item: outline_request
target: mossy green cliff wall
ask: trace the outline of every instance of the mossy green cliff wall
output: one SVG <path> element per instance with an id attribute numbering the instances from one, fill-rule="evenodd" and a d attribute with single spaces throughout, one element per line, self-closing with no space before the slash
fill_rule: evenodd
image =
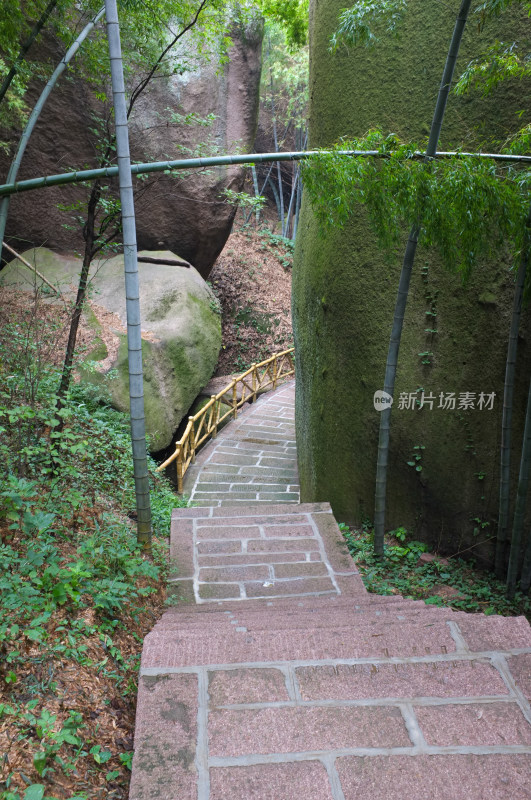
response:
<path id="1" fill-rule="evenodd" d="M 401 525 L 449 553 L 474 545 L 473 553 L 489 560 L 490 546 L 476 547 L 494 533 L 497 510 L 498 453 L 506 350 L 513 289 L 510 260 L 480 264 L 465 289 L 458 276 L 446 272 L 433 252 L 419 247 L 401 345 L 392 423 L 388 484 L 387 529 Z M 373 405 L 373 393 L 382 388 L 388 344 L 402 255 L 386 260 L 367 226 L 362 207 L 346 229 L 323 236 L 305 200 L 295 250 L 293 308 L 297 362 L 296 419 L 302 501 L 330 501 L 338 518 L 353 523 L 373 515 L 379 416 Z M 458 3 L 441 3 L 437 0 L 413 0 L 399 38 L 382 42 L 373 49 L 352 48 L 331 56 L 327 48 L 344 0 L 316 0 L 311 4 L 310 147 L 327 147 L 343 136 L 358 136 L 377 126 L 409 138 L 427 136 Z M 518 126 L 515 111 L 522 107 L 522 85 L 503 87 L 489 98 L 451 96 L 441 142 L 443 149 L 462 142 L 469 148 Z M 413 392 L 420 386 L 427 392 L 496 392 L 493 411 L 454 411 L 437 409 L 398 410 L 397 403 L 400 392 Z M 519 344 L 514 441 L 520 442 L 531 362 L 530 325 L 525 322 Z M 457 71 L 461 72 L 468 61 L 492 35 L 493 24 L 479 36 L 474 20 L 465 35 Z M 507 42 L 522 21 L 514 17 L 497 36 Z M 406 464 L 421 451 L 421 473 Z M 419 352 L 433 351 L 432 365 L 423 365 Z M 437 316 L 435 326 L 428 321 L 434 297 Z M 428 327 L 438 328 L 435 336 L 424 333 Z"/>

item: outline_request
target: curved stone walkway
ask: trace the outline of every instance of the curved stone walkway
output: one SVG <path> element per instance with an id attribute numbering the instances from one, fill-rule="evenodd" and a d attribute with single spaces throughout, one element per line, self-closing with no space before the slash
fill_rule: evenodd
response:
<path id="1" fill-rule="evenodd" d="M 299 493 L 294 418 L 294 380 L 276 390 L 262 395 L 219 433 L 217 437 L 204 447 L 199 453 L 195 464 L 191 466 L 185 476 L 184 491 L 195 506 L 239 505 L 251 502 L 265 502 L 272 503 L 299 502 Z"/>
<path id="2" fill-rule="evenodd" d="M 523 800 L 531 795 L 531 629 L 525 618 L 486 617 L 430 606 L 395 595 L 386 597 L 367 594 L 328 504 L 297 504 L 293 431 L 293 385 L 261 398 L 201 453 L 189 477 L 189 490 L 197 506 L 173 511 L 169 594 L 174 602 L 145 640 L 141 665 L 130 800 L 373 800 Z M 288 502 L 271 504 L 270 494 L 279 494 Z"/>

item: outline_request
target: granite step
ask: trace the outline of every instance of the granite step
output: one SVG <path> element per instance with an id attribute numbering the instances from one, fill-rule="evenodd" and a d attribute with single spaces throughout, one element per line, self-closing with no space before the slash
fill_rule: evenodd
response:
<path id="1" fill-rule="evenodd" d="M 274 621 L 271 628 L 252 630 L 244 626 L 233 626 L 228 619 L 216 629 L 205 629 L 196 625 L 179 627 L 159 625 L 146 637 L 142 659 L 142 668 L 175 668 L 194 665 L 223 664 L 246 662 L 332 660 L 336 659 L 409 658 L 431 655 L 498 651 L 511 652 L 519 648 L 531 648 L 531 630 L 525 618 L 479 618 L 472 623 L 464 618 L 456 622 L 431 616 L 427 619 L 400 620 L 379 618 L 369 621 L 362 618 L 357 625 L 348 624 L 325 628 L 275 630 Z"/>
<path id="2" fill-rule="evenodd" d="M 394 595 L 382 596 L 367 593 L 328 504 L 252 503 L 230 499 L 230 491 L 244 493 L 250 479 L 294 480 L 296 465 L 292 444 L 293 388 L 283 388 L 258 401 L 201 453 L 189 476 L 197 493 L 198 507 L 178 510 L 172 516 L 170 595 L 180 603 L 169 608 L 145 639 L 140 673 L 130 800 L 292 800 L 301 796 L 311 800 L 515 800 L 529 796 L 531 761 L 531 628 L 525 619 L 469 614 Z M 262 448 L 259 467 L 251 465 L 253 447 Z M 256 494 L 263 500 L 271 483 L 264 480 Z M 289 471 L 284 469 L 284 454 L 294 459 Z M 212 496 L 215 474 L 223 476 Z"/>

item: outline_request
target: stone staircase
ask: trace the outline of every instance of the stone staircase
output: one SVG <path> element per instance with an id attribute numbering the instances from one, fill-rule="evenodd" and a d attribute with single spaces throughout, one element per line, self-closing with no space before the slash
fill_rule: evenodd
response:
<path id="1" fill-rule="evenodd" d="M 170 576 L 169 591 L 173 603 L 145 640 L 140 677 L 130 800 L 300 800 L 422 800 L 520 800 L 531 796 L 531 629 L 525 619 L 472 615 L 393 596 L 371 595 L 366 591 L 327 503 L 274 505 L 259 498 L 253 503 L 232 497 L 224 504 L 222 492 L 231 493 L 229 484 L 216 493 L 214 505 L 175 510 L 172 521 L 171 556 L 176 572 Z M 193 485 L 200 485 L 203 465 L 232 466 L 211 457 L 228 446 L 218 440 L 197 466 Z M 239 422 L 239 437 L 227 430 L 235 447 L 248 437 L 240 428 L 257 423 L 249 418 Z M 273 393 L 245 414 L 256 414 L 260 403 L 276 401 Z M 245 464 L 231 464 L 239 469 L 225 475 L 244 475 Z"/>

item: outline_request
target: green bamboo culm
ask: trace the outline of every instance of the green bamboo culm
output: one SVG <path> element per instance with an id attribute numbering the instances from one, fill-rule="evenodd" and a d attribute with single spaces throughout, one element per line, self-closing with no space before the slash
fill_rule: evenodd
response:
<path id="1" fill-rule="evenodd" d="M 218 166 L 247 165 L 280 161 L 302 161 L 330 151 L 294 151 L 274 153 L 263 153 L 183 159 L 133 164 L 130 169 L 133 175 L 149 174 L 159 172 L 170 173 L 174 171 L 209 168 Z M 118 176 L 118 168 L 114 166 L 76 171 L 0 184 L 0 197 L 55 186 L 74 184 L 106 178 L 112 178 Z M 464 159 L 471 158 L 492 160 L 498 162 L 518 164 L 531 164 L 531 156 L 515 154 L 454 151 L 437 151 L 432 158 L 440 159 L 457 158 Z M 334 155 L 342 155 L 346 157 L 356 157 L 385 159 L 389 156 L 377 150 L 335 150 Z M 417 151 L 408 155 L 407 159 L 416 160 L 426 159 L 426 151 Z"/>
<path id="2" fill-rule="evenodd" d="M 526 505 L 531 469 L 531 383 L 530 383 L 520 465 L 518 485 L 515 508 L 511 541 L 511 546 L 507 576 L 507 598 L 512 599 L 515 594 L 518 575 L 522 562 L 521 554 L 522 548 L 522 538 L 525 516 Z"/>
<path id="3" fill-rule="evenodd" d="M 388 353 L 384 383 L 384 391 L 393 396 L 400 342 L 411 276 L 415 258 L 421 222 L 420 218 L 411 228 L 404 256 L 400 278 Z M 463 34 L 469 13 L 472 0 L 462 0 L 455 25 L 447 57 L 433 117 L 425 158 L 428 163 L 436 154 L 449 93 Z M 387 470 L 389 450 L 391 407 L 387 406 L 381 413 L 379 435 L 376 477 L 374 535 L 374 551 L 376 556 L 384 557 L 384 542 Z"/>
<path id="4" fill-rule="evenodd" d="M 498 578 L 503 579 L 506 573 L 506 554 L 508 534 L 510 495 L 511 436 L 512 432 L 512 415 L 519 325 L 531 244 L 531 206 L 526 221 L 514 296 L 505 373 L 500 454 L 500 498 L 495 560 L 495 571 Z"/>
<path id="5" fill-rule="evenodd" d="M 147 553 L 151 552 L 152 531 L 145 428 L 139 286 L 135 214 L 129 144 L 127 108 L 121 51 L 120 32 L 116 0 L 105 0 L 107 34 L 110 60 L 115 123 L 116 147 L 122 217 L 127 327 L 129 382 L 131 431 L 137 517 L 137 541 Z"/>

